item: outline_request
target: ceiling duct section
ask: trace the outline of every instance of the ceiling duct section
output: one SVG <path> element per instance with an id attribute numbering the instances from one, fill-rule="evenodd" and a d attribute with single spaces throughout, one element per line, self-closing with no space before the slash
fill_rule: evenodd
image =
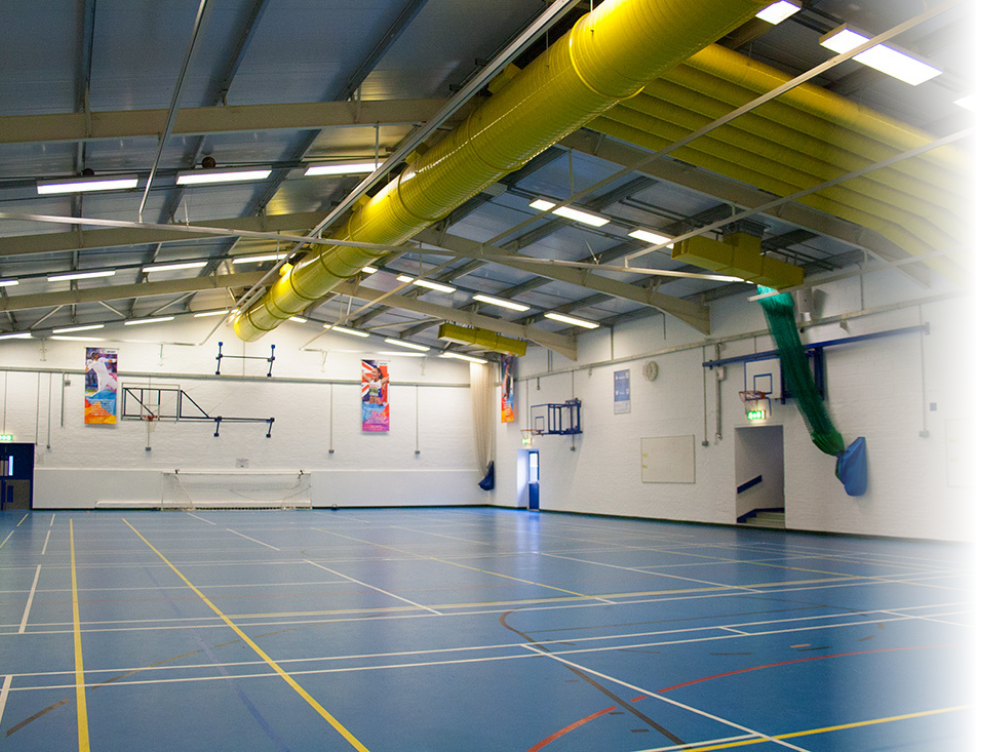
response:
<path id="1" fill-rule="evenodd" d="M 437 338 L 446 341 L 462 344 L 472 345 L 489 351 L 520 356 L 525 356 L 527 349 L 527 342 L 507 337 L 486 329 L 464 327 L 453 324 L 444 323 L 439 326 Z"/>
<path id="2" fill-rule="evenodd" d="M 673 157 L 780 196 L 788 195 L 933 142 L 933 136 L 811 84 L 803 84 L 672 153 Z M 943 146 L 804 197 L 799 202 L 876 231 L 914 256 L 961 246 L 969 224 L 962 207 L 968 206 L 970 159 L 959 147 Z M 589 127 L 614 138 L 656 151 L 790 80 L 789 76 L 719 45 L 710 45 L 644 88 L 638 96 L 621 103 L 594 121 Z M 954 256 L 928 259 L 926 263 L 957 282 L 965 275 Z"/>
<path id="3" fill-rule="evenodd" d="M 443 140 L 427 151 L 333 232 L 332 238 L 387 245 L 398 244 L 443 218 L 468 199 L 620 101 L 637 94 L 645 84 L 755 15 L 769 0 L 703 0 L 697 4 L 659 0 L 606 0 L 499 90 Z M 385 252 L 352 247 L 333 246 L 312 250 L 235 321 L 235 331 L 244 341 L 253 341 L 313 303 L 326 297 L 339 281 L 350 278 Z"/>
<path id="4" fill-rule="evenodd" d="M 692 237 L 676 243 L 672 249 L 671 257 L 675 260 L 690 264 L 731 276 L 736 276 L 754 283 L 777 289 L 799 285 L 804 281 L 804 270 L 800 267 L 761 254 L 761 238 L 741 232 L 727 234 L 721 242 L 702 235 Z"/>

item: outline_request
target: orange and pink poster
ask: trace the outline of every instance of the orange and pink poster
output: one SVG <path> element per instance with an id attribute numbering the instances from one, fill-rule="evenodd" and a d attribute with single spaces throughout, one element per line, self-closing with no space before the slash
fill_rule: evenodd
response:
<path id="1" fill-rule="evenodd" d="M 388 364 L 382 361 L 368 360 L 362 360 L 362 431 L 367 432 L 387 432 L 389 428 L 389 400 L 388 393 L 389 383 Z"/>
<path id="2" fill-rule="evenodd" d="M 515 360 L 515 356 L 511 355 L 503 355 L 501 358 L 501 423 L 509 423 L 515 421 L 515 396 L 514 392 L 515 388 L 515 375 L 514 370 Z"/>
<path id="3" fill-rule="evenodd" d="M 85 395 L 85 424 L 100 424 L 113 425 L 117 423 L 118 359 L 117 349 L 93 348 L 86 348 Z"/>

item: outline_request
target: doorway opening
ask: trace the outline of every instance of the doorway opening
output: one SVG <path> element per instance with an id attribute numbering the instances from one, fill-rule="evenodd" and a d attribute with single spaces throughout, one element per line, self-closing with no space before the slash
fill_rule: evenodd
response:
<path id="1" fill-rule="evenodd" d="M 32 495 L 35 444 L 31 443 L 0 443 L 0 510 L 28 510 L 32 508 Z"/>
<path id="2" fill-rule="evenodd" d="M 540 495 L 539 470 L 540 464 L 539 453 L 538 449 L 518 449 L 517 479 L 517 508 L 536 510 L 540 509 Z"/>
<path id="3" fill-rule="evenodd" d="M 783 427 L 779 426 L 765 426 L 736 427 L 735 456 L 736 479 L 735 502 L 735 519 L 737 523 L 754 526 L 783 528 L 785 524 L 784 461 Z"/>

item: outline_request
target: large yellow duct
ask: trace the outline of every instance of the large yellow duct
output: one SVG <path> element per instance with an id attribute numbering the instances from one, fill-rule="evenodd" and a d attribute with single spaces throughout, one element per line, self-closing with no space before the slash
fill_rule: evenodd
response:
<path id="1" fill-rule="evenodd" d="M 449 323 L 442 323 L 438 328 L 437 338 L 447 341 L 477 346 L 488 351 L 504 353 L 519 356 L 525 356 L 528 342 L 503 336 L 498 333 L 476 327 L 465 327 Z"/>
<path id="2" fill-rule="evenodd" d="M 460 204 L 623 99 L 633 96 L 648 82 L 750 18 L 771 0 L 702 0 L 696 4 L 684 0 L 608 0 L 579 20 L 571 30 L 491 97 L 447 137 L 416 160 L 332 234 L 334 238 L 379 244 L 398 244 L 447 215 Z M 243 340 L 254 341 L 315 301 L 324 298 L 340 280 L 351 277 L 383 252 L 343 246 L 329 246 L 311 251 L 271 287 L 258 302 L 235 320 L 235 331 Z"/>

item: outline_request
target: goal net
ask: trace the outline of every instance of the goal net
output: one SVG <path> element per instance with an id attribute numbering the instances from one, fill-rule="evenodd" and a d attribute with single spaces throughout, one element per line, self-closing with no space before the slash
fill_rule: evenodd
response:
<path id="1" fill-rule="evenodd" d="M 221 472 L 174 471 L 163 473 L 161 492 L 161 509 L 312 509 L 310 474 L 303 472 Z"/>

